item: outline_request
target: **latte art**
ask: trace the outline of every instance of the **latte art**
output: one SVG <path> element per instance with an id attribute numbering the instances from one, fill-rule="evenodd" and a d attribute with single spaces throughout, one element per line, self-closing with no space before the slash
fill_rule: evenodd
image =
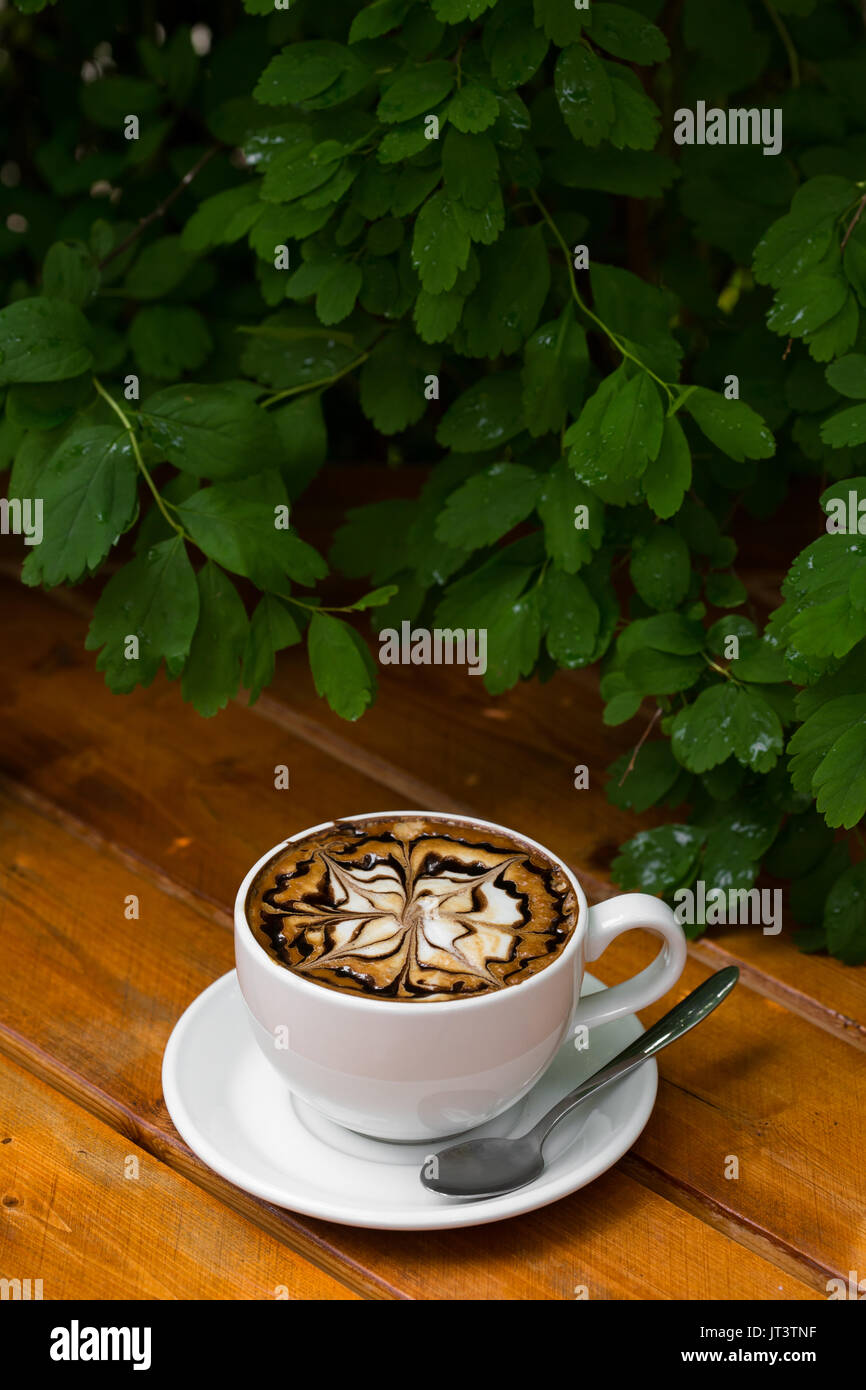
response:
<path id="1" fill-rule="evenodd" d="M 417 819 L 341 822 L 285 847 L 266 864 L 253 882 L 247 900 L 247 918 L 257 939 L 276 961 L 314 983 L 377 998 L 405 1001 L 457 999 L 520 983 L 554 959 L 571 935 L 577 912 L 576 898 L 563 871 L 533 848 L 460 822 L 421 816 Z"/>

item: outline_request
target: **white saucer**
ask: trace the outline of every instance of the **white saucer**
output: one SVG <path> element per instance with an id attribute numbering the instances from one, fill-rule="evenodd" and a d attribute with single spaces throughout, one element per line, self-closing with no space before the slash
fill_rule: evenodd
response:
<path id="1" fill-rule="evenodd" d="M 482 1200 L 453 1200 L 425 1190 L 419 1176 L 423 1158 L 454 1139 L 400 1145 L 363 1137 L 336 1125 L 292 1095 L 258 1049 L 233 970 L 209 986 L 184 1012 L 169 1038 L 163 1060 L 162 1085 L 170 1116 L 184 1141 L 210 1168 L 241 1188 L 273 1204 L 336 1223 L 384 1229 L 435 1229 L 483 1224 L 534 1210 L 585 1186 L 614 1164 L 632 1146 L 650 1117 L 657 1090 L 657 1065 L 652 1058 L 559 1123 L 545 1146 L 546 1168 L 536 1181 L 511 1193 Z M 472 1131 L 473 1136 L 519 1134 L 532 1125 L 552 1104 L 644 1031 L 636 1017 L 631 1016 L 592 1029 L 590 1047 L 578 1052 L 569 1039 L 530 1094 L 498 1118 Z M 587 974 L 582 993 L 593 993 L 603 985 Z"/>

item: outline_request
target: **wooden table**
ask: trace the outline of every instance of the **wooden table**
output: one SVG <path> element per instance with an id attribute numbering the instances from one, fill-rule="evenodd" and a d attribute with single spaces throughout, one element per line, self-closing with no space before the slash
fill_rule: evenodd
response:
<path id="1" fill-rule="evenodd" d="M 720 929 L 691 947 L 678 998 L 723 963 L 738 963 L 742 981 L 725 1005 L 691 1038 L 661 1055 L 658 1103 L 641 1138 L 619 1164 L 589 1187 L 539 1212 L 471 1230 L 392 1234 L 330 1225 L 269 1206 L 225 1182 L 190 1153 L 168 1119 L 159 1077 L 163 1047 L 178 1016 L 203 988 L 232 967 L 231 907 L 240 877 L 263 850 L 290 833 L 335 815 L 407 807 L 466 810 L 504 822 L 546 842 L 581 874 L 591 901 L 611 894 L 608 863 L 638 823 L 605 802 L 602 769 L 635 742 L 635 726 L 604 731 L 593 673 L 562 673 L 544 687 L 533 681 L 494 701 L 477 680 L 444 668 L 382 668 L 379 703 L 356 725 L 343 724 L 317 699 L 301 655 L 282 654 L 275 684 L 251 710 L 239 701 L 208 722 L 197 716 L 164 678 L 126 698 L 110 695 L 83 646 L 91 595 L 81 590 L 48 595 L 21 588 L 10 565 L 0 590 L 6 621 L 0 740 L 0 941 L 0 1277 L 42 1277 L 44 1298 L 268 1299 L 283 1285 L 294 1299 L 571 1299 L 580 1284 L 596 1299 L 823 1299 L 828 1279 L 866 1271 L 864 1180 L 866 1110 L 861 1103 L 866 1043 L 865 971 L 797 951 L 790 938 L 747 927 Z M 633 973 L 655 950 L 652 939 L 630 932 L 592 968 L 608 984 Z M 575 791 L 572 768 L 587 762 L 592 786 Z M 273 786 L 277 763 L 290 767 L 290 789 Z M 671 995 L 641 1016 L 646 1024 L 672 1005 Z M 123 915 L 131 894 L 141 903 L 137 922 Z"/>

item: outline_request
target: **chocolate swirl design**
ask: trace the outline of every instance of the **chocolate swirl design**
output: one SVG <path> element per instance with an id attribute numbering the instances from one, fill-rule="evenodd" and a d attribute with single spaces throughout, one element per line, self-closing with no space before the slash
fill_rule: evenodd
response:
<path id="1" fill-rule="evenodd" d="M 549 962 L 562 949 L 573 928 L 576 910 L 575 897 L 562 870 L 517 841 L 490 842 L 468 825 L 421 819 L 339 824 L 287 847 L 271 860 L 253 883 L 247 903 L 248 920 L 258 940 L 278 962 L 316 983 L 378 998 L 406 1001 L 466 997 L 521 982 Z"/>

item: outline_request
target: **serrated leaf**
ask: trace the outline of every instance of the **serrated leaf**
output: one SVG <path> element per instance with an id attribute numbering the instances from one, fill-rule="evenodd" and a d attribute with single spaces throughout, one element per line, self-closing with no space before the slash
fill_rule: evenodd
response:
<path id="1" fill-rule="evenodd" d="M 552 566 L 546 571 L 541 589 L 541 612 L 547 650 L 559 666 L 573 668 L 587 665 L 595 652 L 601 617 L 598 607 L 587 585 L 579 575 L 566 573 Z"/>
<path id="2" fill-rule="evenodd" d="M 175 664 L 186 659 L 198 618 L 199 598 L 195 576 L 182 538 L 175 537 L 152 547 L 127 564 L 109 580 L 96 606 L 85 643 L 87 650 L 101 649 L 96 668 L 105 672 L 107 684 L 117 693 L 128 693 L 138 684 L 151 685 L 163 658 Z M 138 639 L 139 655 L 127 657 L 130 636 Z"/>
<path id="3" fill-rule="evenodd" d="M 80 308 L 85 306 L 98 288 L 100 276 L 96 261 L 84 242 L 69 240 L 54 243 L 47 252 L 42 267 L 42 284 L 44 294 L 54 299 L 64 300 Z"/>
<path id="4" fill-rule="evenodd" d="M 676 417 L 670 416 L 665 418 L 660 448 L 655 458 L 648 461 L 641 478 L 641 485 L 648 504 L 659 518 L 668 519 L 679 510 L 683 497 L 691 485 L 692 471 L 691 452 L 685 435 Z"/>
<path id="5" fill-rule="evenodd" d="M 561 429 L 568 413 L 576 414 L 582 400 L 584 387 L 589 370 L 589 357 L 585 331 L 576 321 L 572 305 L 567 305 L 558 319 L 539 327 L 527 341 L 524 351 L 524 365 L 522 373 L 523 410 L 528 430 L 535 437 Z"/>
<path id="6" fill-rule="evenodd" d="M 449 62 L 442 60 L 433 60 L 425 63 L 411 64 L 403 71 L 398 73 L 385 92 L 378 105 L 376 115 L 381 122 L 390 123 L 404 122 L 431 112 L 451 91 L 455 80 L 455 70 Z"/>
<path id="7" fill-rule="evenodd" d="M 866 961 L 866 866 L 862 862 L 848 868 L 837 880 L 828 893 L 824 909 L 823 924 L 826 934 L 827 947 L 834 956 L 849 965 L 860 965 Z"/>
<path id="8" fill-rule="evenodd" d="M 593 550 L 601 545 L 604 532 L 604 507 L 601 501 L 576 478 L 565 458 L 558 460 L 551 471 L 542 480 L 537 509 L 544 526 L 545 546 L 547 554 L 564 573 L 575 573 L 591 559 Z"/>
<path id="9" fill-rule="evenodd" d="M 98 426 L 73 431 L 52 455 L 38 482 L 44 517 L 42 542 L 29 552 L 21 575 L 25 583 L 52 587 L 64 582 L 77 583 L 87 570 L 95 570 L 133 517 L 137 502 L 137 471 L 127 430 Z"/>
<path id="10" fill-rule="evenodd" d="M 557 61 L 555 72 L 555 89 L 560 111 L 573 137 L 590 146 L 596 146 L 608 136 L 616 117 L 616 107 L 610 81 L 603 63 L 592 50 L 581 42 L 562 50 Z"/>
<path id="11" fill-rule="evenodd" d="M 92 356 L 88 343 L 90 330 L 87 321 L 78 308 L 65 300 L 43 297 L 18 299 L 0 311 L 0 386 L 15 382 L 53 382 L 78 376 L 91 366 Z"/>
<path id="12" fill-rule="evenodd" d="M 665 610 L 677 607 L 687 593 L 691 577 L 691 567 L 688 547 L 677 531 L 669 526 L 657 526 L 652 529 L 646 538 L 635 538 L 629 570 L 631 578 L 640 597 L 651 607 L 658 610 Z"/>
<path id="13" fill-rule="evenodd" d="M 138 366 L 143 374 L 165 380 L 175 380 L 185 372 L 195 370 L 202 365 L 210 354 L 213 344 L 204 319 L 198 311 L 188 306 L 154 305 L 139 310 L 129 328 L 129 342 Z"/>
<path id="14" fill-rule="evenodd" d="M 249 625 L 243 603 L 227 576 L 219 567 L 208 560 L 196 577 L 199 599 L 198 619 L 184 666 L 181 688 L 183 699 L 194 705 L 198 713 L 206 717 L 213 716 L 237 694 L 240 679 L 241 661 L 247 642 Z"/>
<path id="15" fill-rule="evenodd" d="M 435 294 L 452 289 L 460 271 L 466 268 L 469 257 L 471 244 L 469 236 L 460 222 L 453 203 L 441 190 L 429 197 L 420 210 L 415 223 L 412 245 L 412 262 L 420 277 L 424 289 Z"/>
<path id="16" fill-rule="evenodd" d="M 511 439 L 525 427 L 518 373 L 506 372 L 492 374 L 483 378 L 468 389 L 449 407 L 438 427 L 436 437 L 438 442 L 459 452 L 471 452 L 499 446 Z"/>
<path id="17" fill-rule="evenodd" d="M 465 82 L 459 91 L 454 95 L 448 108 L 448 120 L 450 125 L 462 132 L 471 134 L 483 132 L 493 125 L 499 114 L 500 105 L 498 96 L 483 84 L 469 80 Z"/>
<path id="18" fill-rule="evenodd" d="M 748 459 L 764 459 L 772 456 L 775 451 L 775 441 L 761 417 L 742 400 L 730 399 L 701 386 L 691 390 L 685 402 L 685 407 L 705 436 L 728 456 L 738 462 Z"/>
<path id="19" fill-rule="evenodd" d="M 285 506 L 285 495 L 278 474 L 256 476 L 252 483 L 219 484 L 200 490 L 176 507 L 177 518 L 207 556 L 233 572 L 251 579 L 259 588 L 278 591 L 285 586 L 287 576 L 300 584 L 309 586 L 326 575 L 327 567 L 322 557 L 293 531 L 277 523 L 283 519 L 278 509 Z"/>
<path id="20" fill-rule="evenodd" d="M 539 481 L 532 469 L 513 463 L 496 463 L 471 477 L 450 496 L 436 523 L 436 537 L 448 545 L 467 550 L 490 544 L 504 535 L 528 516 L 536 503 Z"/>
<path id="21" fill-rule="evenodd" d="M 675 824 L 641 832 L 626 843 L 611 865 L 611 872 L 615 882 L 625 890 L 638 889 L 651 893 L 670 892 L 685 878 L 696 863 L 706 832 L 691 826 Z"/>
<path id="22" fill-rule="evenodd" d="M 593 43 L 604 49 L 615 57 L 639 64 L 649 64 L 662 61 L 669 56 L 669 47 L 664 35 L 658 27 L 636 11 L 615 3 L 595 3 L 592 10 L 591 38 Z"/>
<path id="23" fill-rule="evenodd" d="M 261 408 L 239 395 L 216 386 L 189 384 L 166 388 L 142 402 L 140 415 L 145 431 L 161 454 L 182 471 L 210 479 L 241 477 L 280 466 L 282 455 L 280 440 L 273 421 Z"/>
<path id="24" fill-rule="evenodd" d="M 357 634 L 347 623 L 328 614 L 315 612 L 312 617 L 308 632 L 308 656 L 317 694 L 325 698 L 335 713 L 350 721 L 357 720 L 375 697 L 376 689 L 375 669 L 366 647 Z"/>
<path id="25" fill-rule="evenodd" d="M 265 687 L 271 684 L 274 674 L 276 653 L 301 641 L 301 634 L 298 626 L 283 602 L 272 594 L 264 594 L 254 610 L 250 625 L 243 658 L 242 683 L 249 693 L 249 705 L 254 704 Z"/>

